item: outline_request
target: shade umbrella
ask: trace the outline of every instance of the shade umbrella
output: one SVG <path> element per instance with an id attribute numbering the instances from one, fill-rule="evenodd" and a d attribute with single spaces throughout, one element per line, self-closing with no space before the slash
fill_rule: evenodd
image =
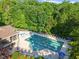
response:
<path id="1" fill-rule="evenodd" d="M 27 55 L 29 53 L 25 50 L 24 49 L 23 54 Z"/>
<path id="2" fill-rule="evenodd" d="M 36 51 L 33 52 L 34 57 L 38 58 L 36 57 L 38 57 L 38 52 Z"/>
<path id="3" fill-rule="evenodd" d="M 71 41 L 75 40 L 71 37 L 67 37 L 66 39 Z"/>
<path id="4" fill-rule="evenodd" d="M 16 47 L 16 50 L 19 51 L 20 51 L 20 47 Z"/>
<path id="5" fill-rule="evenodd" d="M 24 54 L 23 48 L 22 50 L 21 48 L 21 53 Z"/>
<path id="6" fill-rule="evenodd" d="M 64 58 L 65 54 L 64 52 L 59 52 L 59 56 L 60 58 Z"/>

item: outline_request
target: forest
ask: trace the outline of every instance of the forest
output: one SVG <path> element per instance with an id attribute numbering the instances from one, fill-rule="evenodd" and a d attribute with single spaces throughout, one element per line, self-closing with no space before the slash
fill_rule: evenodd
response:
<path id="1" fill-rule="evenodd" d="M 65 0 L 61 3 L 57 4 L 58 3 L 41 2 L 39 2 L 35 0 L 0 0 L 0 26 L 5 25 L 11 25 L 17 28 L 25 29 L 36 32 L 40 33 L 51 34 L 51 35 L 54 34 L 60 37 L 65 38 L 69 37 L 73 38 L 73 40 L 69 42 L 69 45 L 73 48 L 68 50 L 70 54 L 70 58 L 68 59 L 78 59 L 75 57 L 79 56 L 79 2 L 74 3 L 70 3 L 70 2 Z"/>

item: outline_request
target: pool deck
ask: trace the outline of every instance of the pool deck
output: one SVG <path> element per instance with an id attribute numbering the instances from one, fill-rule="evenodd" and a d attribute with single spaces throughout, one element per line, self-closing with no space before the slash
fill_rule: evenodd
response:
<path id="1" fill-rule="evenodd" d="M 60 41 L 64 42 L 63 47 L 62 45 L 61 51 L 65 53 L 66 55 L 68 54 L 67 51 L 68 47 L 69 49 L 68 43 L 69 42 L 61 38 L 59 39 L 58 37 L 58 40 L 56 36 L 53 36 L 49 35 L 34 33 L 36 32 L 24 31 L 18 31 L 19 35 L 19 44 L 18 45 L 21 49 L 29 51 L 29 49 L 32 53 L 33 51 L 30 46 L 30 43 L 28 42 L 28 38 L 32 36 L 30 35 L 36 34 L 42 36 L 47 37 L 53 40 Z M 47 49 L 43 49 L 45 50 L 38 51 L 38 55 L 41 55 L 45 57 L 45 59 L 58 59 L 59 57 L 57 52 L 51 51 Z M 64 59 L 68 59 L 68 56 L 66 56 Z"/>
<path id="2" fill-rule="evenodd" d="M 19 31 L 19 42 L 18 47 L 19 47 L 24 50 L 28 50 L 27 51 L 31 50 L 31 48 L 29 46 L 30 43 L 27 41 L 26 41 L 31 35 L 29 31 Z"/>

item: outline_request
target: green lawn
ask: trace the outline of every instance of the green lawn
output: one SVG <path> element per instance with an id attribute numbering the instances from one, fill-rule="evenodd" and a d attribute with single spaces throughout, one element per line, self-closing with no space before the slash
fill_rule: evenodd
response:
<path id="1" fill-rule="evenodd" d="M 12 59 L 17 59 L 20 53 L 18 52 L 14 52 L 12 56 Z"/>
<path id="2" fill-rule="evenodd" d="M 14 52 L 12 56 L 12 59 L 36 59 L 34 57 L 26 56 L 25 56 L 22 54 L 18 52 Z"/>
<path id="3" fill-rule="evenodd" d="M 79 56 L 76 56 L 77 59 L 79 59 Z"/>

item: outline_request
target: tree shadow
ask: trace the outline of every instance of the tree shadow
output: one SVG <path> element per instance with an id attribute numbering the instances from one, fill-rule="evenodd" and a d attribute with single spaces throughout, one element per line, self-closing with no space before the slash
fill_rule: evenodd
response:
<path id="1" fill-rule="evenodd" d="M 5 23 L 1 22 L 0 21 L 0 26 L 2 26 L 7 25 Z"/>
<path id="2" fill-rule="evenodd" d="M 68 20 L 64 23 L 59 23 L 54 27 L 51 28 L 50 32 L 60 37 L 71 37 L 73 36 L 69 34 L 74 30 L 75 27 L 79 26 L 78 21 L 77 23 L 75 19 L 71 19 L 69 20 Z"/>

